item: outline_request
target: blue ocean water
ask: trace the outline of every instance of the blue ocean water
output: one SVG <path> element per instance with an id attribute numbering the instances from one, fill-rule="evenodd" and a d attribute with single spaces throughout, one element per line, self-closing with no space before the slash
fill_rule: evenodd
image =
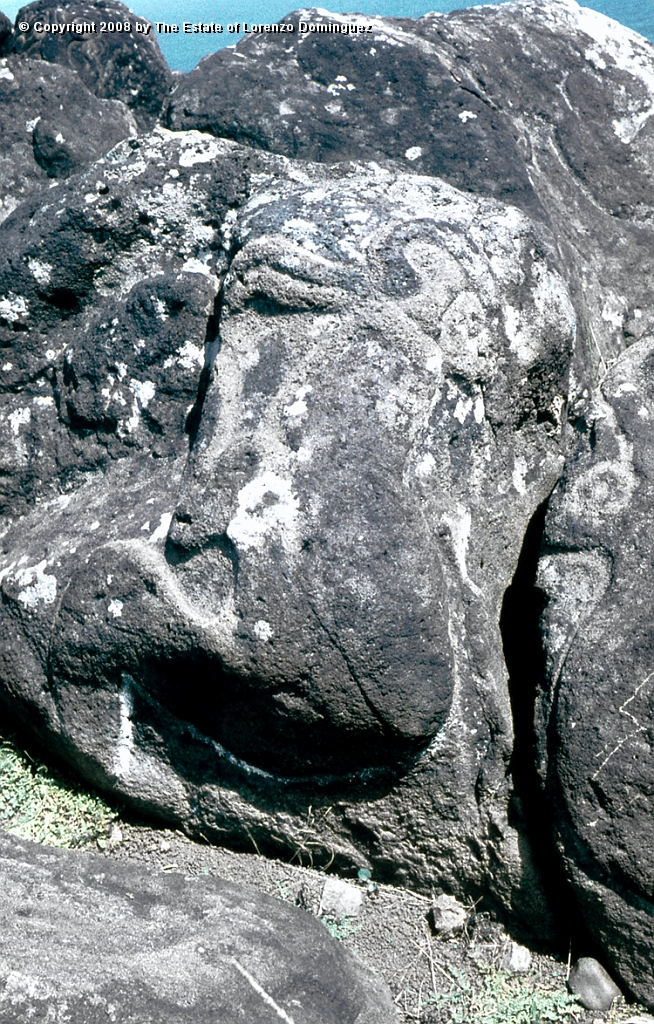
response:
<path id="1" fill-rule="evenodd" d="M 181 26 L 179 34 L 158 33 L 158 41 L 171 69 L 187 71 L 196 65 L 201 58 L 223 46 L 234 44 L 241 36 L 236 33 L 230 35 L 225 26 L 246 23 L 271 23 L 277 21 L 292 10 L 302 7 L 321 6 L 335 12 L 345 13 L 378 14 L 394 17 L 418 17 L 430 11 L 445 12 L 477 5 L 479 0 L 414 0 L 184 0 L 139 0 L 134 9 L 136 13 L 155 22 L 164 22 Z M 654 41 L 654 0 L 586 0 L 584 5 L 611 17 Z M 181 27 L 184 22 L 220 23 L 226 28 L 223 34 L 184 34 Z M 2 5 L 5 14 L 13 20 L 21 4 L 18 0 Z"/>

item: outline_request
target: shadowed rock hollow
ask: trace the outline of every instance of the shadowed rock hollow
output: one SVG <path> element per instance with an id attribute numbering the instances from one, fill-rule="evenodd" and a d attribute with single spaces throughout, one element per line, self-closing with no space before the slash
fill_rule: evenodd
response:
<path id="1" fill-rule="evenodd" d="M 649 548 L 646 537 L 652 285 L 652 130 L 654 54 L 647 41 L 570 1 L 542 5 L 526 1 L 413 20 L 371 19 L 371 34 L 299 34 L 299 20 L 342 25 L 352 17 L 305 11 L 285 19 L 296 32 L 252 37 L 207 59 L 175 85 L 159 128 L 137 137 L 123 96 L 95 100 L 125 139 L 112 149 L 73 146 L 66 178 L 39 162 L 38 117 L 27 148 L 15 107 L 2 113 L 14 134 L 7 183 L 30 171 L 29 191 L 6 190 L 0 269 L 2 372 L 2 690 L 4 703 L 93 781 L 138 806 L 221 842 L 252 843 L 277 856 L 303 849 L 343 870 L 367 866 L 380 878 L 488 899 L 538 936 L 554 936 L 552 917 L 532 854 L 524 812 L 545 824 L 588 929 L 631 990 L 652 1003 L 643 968 L 652 945 L 648 853 Z M 72 51 L 37 51 L 65 87 L 109 96 L 92 51 L 88 71 L 69 71 Z M 37 62 L 9 54 L 0 87 L 23 88 L 14 72 Z"/>

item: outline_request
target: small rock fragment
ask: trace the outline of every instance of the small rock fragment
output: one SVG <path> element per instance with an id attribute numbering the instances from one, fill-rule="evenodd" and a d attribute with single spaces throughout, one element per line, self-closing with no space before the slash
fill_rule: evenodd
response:
<path id="1" fill-rule="evenodd" d="M 339 918 L 344 916 L 349 917 L 359 917 L 364 895 L 362 891 L 346 882 L 336 878 L 329 878 L 326 882 L 322 894 L 319 914 Z"/>
<path id="2" fill-rule="evenodd" d="M 508 945 L 502 958 L 501 965 L 503 969 L 515 973 L 522 973 L 527 972 L 530 968 L 532 960 L 530 950 L 513 941 Z"/>
<path id="3" fill-rule="evenodd" d="M 583 957 L 578 960 L 572 969 L 568 981 L 568 986 L 571 992 L 578 997 L 584 1007 L 591 1010 L 609 1010 L 616 996 L 620 994 L 620 990 L 599 962 L 589 957 Z"/>
<path id="4" fill-rule="evenodd" d="M 467 911 L 455 898 L 442 893 L 432 901 L 432 907 L 434 927 L 436 931 L 443 934 L 459 930 L 465 926 L 468 916 Z"/>
<path id="5" fill-rule="evenodd" d="M 109 838 L 109 844 L 112 846 L 119 844 L 123 841 L 123 835 L 122 831 L 118 825 L 114 824 L 111 829 L 111 832 Z"/>

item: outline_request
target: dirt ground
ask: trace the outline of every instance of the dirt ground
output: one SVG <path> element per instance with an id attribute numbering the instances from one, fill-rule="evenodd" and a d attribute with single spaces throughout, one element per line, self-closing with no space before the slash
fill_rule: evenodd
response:
<path id="1" fill-rule="evenodd" d="M 510 950 L 511 938 L 483 909 L 483 903 L 471 909 L 465 929 L 445 939 L 432 928 L 431 900 L 403 889 L 375 884 L 373 879 L 348 879 L 349 883 L 363 889 L 364 898 L 358 917 L 324 918 L 320 902 L 327 875 L 309 867 L 267 859 L 255 853 L 237 853 L 193 841 L 180 832 L 122 820 L 113 825 L 110 841 L 101 841 L 100 848 L 106 856 L 139 861 L 155 869 L 186 874 L 208 874 L 244 884 L 290 902 L 322 917 L 330 931 L 390 986 L 398 1011 L 398 1020 L 404 1024 L 536 1024 L 547 1021 L 569 1021 L 573 1024 L 612 1024 L 638 1019 L 645 1011 L 618 998 L 609 1012 L 587 1011 L 566 999 L 567 958 L 559 959 L 532 952 L 528 970 L 517 973 L 501 967 Z"/>
<path id="2" fill-rule="evenodd" d="M 24 838 L 47 845 L 93 849 L 109 857 L 133 860 L 156 870 L 189 874 L 209 874 L 251 887 L 290 902 L 321 918 L 330 932 L 388 984 L 395 1000 L 399 1024 L 536 1024 L 567 1021 L 571 1024 L 654 1024 L 654 1016 L 644 1017 L 643 1010 L 619 997 L 608 1013 L 588 1012 L 567 994 L 568 951 L 558 958 L 519 948 L 485 909 L 482 901 L 461 911 L 466 925 L 447 937 L 434 928 L 431 899 L 400 888 L 379 884 L 364 871 L 363 877 L 347 878 L 348 893 L 361 902 L 357 916 L 328 915 L 322 893 L 331 875 L 308 866 L 306 850 L 299 850 L 290 863 L 260 857 L 252 839 L 252 852 L 238 853 L 193 840 L 179 831 L 136 817 L 122 804 L 107 801 L 101 794 L 91 792 L 65 765 L 44 760 L 39 745 L 29 738 L 3 733 L 0 728 L 0 826 Z M 507 968 L 507 957 L 512 952 L 524 961 L 520 972 Z"/>

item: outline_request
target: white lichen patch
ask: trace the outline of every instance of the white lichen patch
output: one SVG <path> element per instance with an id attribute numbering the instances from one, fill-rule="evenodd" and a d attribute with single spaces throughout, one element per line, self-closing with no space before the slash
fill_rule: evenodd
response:
<path id="1" fill-rule="evenodd" d="M 290 405 L 284 408 L 285 415 L 290 418 L 301 419 L 307 414 L 308 410 L 306 398 L 313 390 L 312 385 L 305 385 L 297 390 L 295 394 L 295 401 Z"/>
<path id="2" fill-rule="evenodd" d="M 239 493 L 237 511 L 227 527 L 227 534 L 237 547 L 261 550 L 271 537 L 278 537 L 286 548 L 293 547 L 296 538 L 299 509 L 299 501 L 293 493 L 290 482 L 269 471 L 266 471 L 244 486 Z"/>
<path id="3" fill-rule="evenodd" d="M 198 273 L 215 280 L 215 276 L 212 272 L 211 268 L 202 260 L 195 257 L 191 257 L 182 265 L 182 271 L 188 273 Z"/>
<path id="4" fill-rule="evenodd" d="M 159 524 L 153 532 L 149 539 L 149 543 L 156 543 L 166 540 L 172 519 L 173 512 L 161 513 Z"/>
<path id="5" fill-rule="evenodd" d="M 16 573 L 15 578 L 18 585 L 26 588 L 18 594 L 18 601 L 27 609 L 35 609 L 41 600 L 46 606 L 52 604 L 56 598 L 57 581 L 55 576 L 44 573 L 48 562 L 44 559 L 35 566 L 25 568 Z"/>
<path id="6" fill-rule="evenodd" d="M 41 285 L 46 285 L 50 283 L 53 267 L 49 263 L 32 258 L 28 258 L 27 263 L 28 267 L 36 280 Z"/>
<path id="7" fill-rule="evenodd" d="M 108 609 L 108 613 L 114 618 L 122 617 L 123 602 L 117 599 L 113 599 L 109 602 Z"/>
<path id="8" fill-rule="evenodd" d="M 528 467 L 525 459 L 521 456 L 515 456 L 514 461 L 514 466 L 512 474 L 512 483 L 516 491 L 521 495 L 525 495 L 527 490 L 526 483 L 526 478 Z"/>
<path id="9" fill-rule="evenodd" d="M 432 474 L 436 468 L 436 462 L 431 452 L 427 452 L 424 456 L 416 465 L 415 472 L 418 477 L 423 478 Z"/>
<path id="10" fill-rule="evenodd" d="M 147 408 L 148 404 L 154 397 L 156 389 L 154 383 L 150 381 L 141 382 L 136 380 L 131 380 L 129 384 L 130 389 L 134 395 L 134 399 L 130 416 L 126 423 L 128 432 L 133 433 L 138 427 L 140 420 L 141 411 Z"/>
<path id="11" fill-rule="evenodd" d="M 0 298 L 0 317 L 4 319 L 11 324 L 22 321 L 28 315 L 29 307 L 27 300 L 23 296 L 18 296 L 13 293 L 8 293 L 10 295 Z"/>
<path id="12" fill-rule="evenodd" d="M 14 436 L 18 436 L 21 426 L 28 424 L 31 420 L 31 411 L 29 407 L 23 407 L 15 410 L 9 414 L 7 418 Z"/>
<path id="13" fill-rule="evenodd" d="M 255 624 L 253 628 L 256 637 L 263 642 L 270 640 L 273 634 L 272 628 L 268 622 L 264 620 L 258 620 Z"/>
<path id="14" fill-rule="evenodd" d="M 190 370 L 197 368 L 202 368 L 204 364 L 204 349 L 187 340 L 177 351 L 176 356 L 170 356 L 166 358 L 163 365 L 166 369 L 171 367 L 176 363 L 185 369 Z"/>
<path id="15" fill-rule="evenodd" d="M 469 398 L 465 398 L 461 397 L 458 401 L 453 413 L 454 416 L 463 426 L 468 416 L 473 410 L 473 400 Z"/>
<path id="16" fill-rule="evenodd" d="M 151 299 L 157 318 L 162 322 L 168 321 L 169 315 L 165 304 L 159 297 L 152 295 Z"/>
<path id="17" fill-rule="evenodd" d="M 187 168 L 198 164 L 211 162 L 224 154 L 224 147 L 220 141 L 209 138 L 205 135 L 196 132 L 194 133 L 185 133 L 188 137 L 194 134 L 195 138 L 185 138 L 182 143 L 182 151 L 179 157 L 179 165 Z"/>

